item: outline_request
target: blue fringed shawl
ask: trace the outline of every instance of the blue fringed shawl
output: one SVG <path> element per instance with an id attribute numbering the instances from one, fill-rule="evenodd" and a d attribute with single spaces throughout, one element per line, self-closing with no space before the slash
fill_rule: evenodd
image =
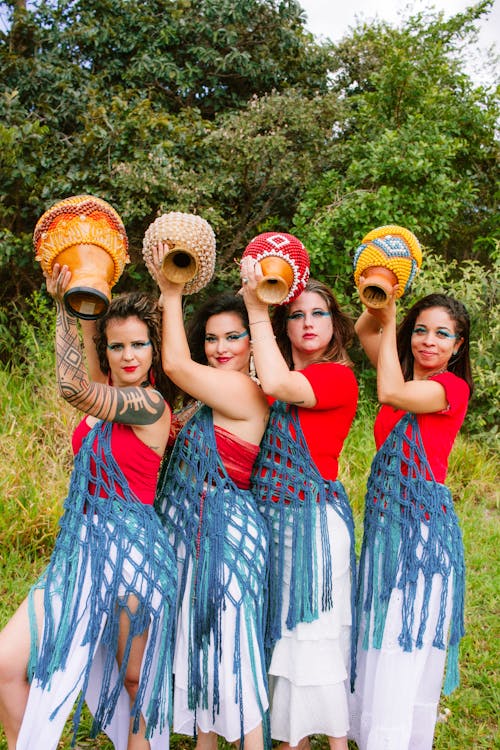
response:
<path id="1" fill-rule="evenodd" d="M 31 679 L 35 679 L 49 692 L 52 679 L 63 679 L 75 633 L 80 617 L 87 620 L 85 636 L 81 644 L 89 647 L 88 660 L 77 680 L 81 683 L 81 694 L 73 717 L 74 745 L 94 655 L 99 644 L 107 646 L 102 685 L 92 730 L 93 737 L 110 722 L 122 688 L 127 660 L 125 656 L 117 679 L 113 684 L 112 673 L 115 668 L 120 612 L 126 612 L 130 620 L 130 631 L 125 649 L 127 655 L 133 638 L 149 628 L 149 641 L 144 655 L 139 689 L 131 713 L 137 732 L 141 713 L 145 718 L 148 738 L 157 727 L 160 731 L 170 722 L 171 699 L 171 669 L 177 568 L 174 554 L 166 533 L 152 507 L 139 502 L 129 489 L 127 482 L 111 451 L 112 424 L 99 422 L 85 438 L 76 457 L 55 547 L 48 566 L 30 593 L 30 617 L 32 633 L 32 652 L 29 670 Z M 35 589 L 43 589 L 44 623 L 42 638 L 38 648 L 33 596 Z M 133 613 L 127 606 L 129 596 L 137 597 L 139 605 Z M 90 578 L 91 582 L 87 600 L 83 600 L 84 582 Z M 152 694 L 146 705 L 145 696 L 150 689 Z M 107 497 L 100 497 L 102 488 Z"/>
<path id="2" fill-rule="evenodd" d="M 428 607 L 434 575 L 439 575 L 442 580 L 440 607 L 432 645 L 445 650 L 444 633 L 447 601 L 450 594 L 453 598 L 444 693 L 448 695 L 458 684 L 458 646 L 464 631 L 464 604 L 465 570 L 462 538 L 450 491 L 444 485 L 434 481 L 422 441 L 416 416 L 408 412 L 396 425 L 374 458 L 368 482 L 365 503 L 364 532 L 360 561 L 358 604 L 364 623 L 363 648 L 381 648 L 387 610 L 392 591 L 396 588 L 402 590 L 402 628 L 398 641 L 404 651 L 422 647 L 428 619 Z M 418 578 L 423 582 L 423 603 L 417 610 L 415 602 Z M 450 591 L 450 577 L 453 573 L 453 587 Z M 374 631 L 370 644 L 370 628 Z"/>
<path id="3" fill-rule="evenodd" d="M 198 707 L 209 708 L 208 664 L 209 644 L 213 645 L 213 719 L 220 710 L 219 695 L 219 679 L 235 679 L 235 702 L 239 707 L 242 746 L 244 739 L 244 700 L 239 639 L 234 643 L 233 674 L 224 676 L 219 673 L 222 613 L 229 600 L 236 611 L 236 633 L 240 634 L 243 618 L 246 628 L 256 699 L 260 703 L 265 746 L 271 747 L 268 710 L 263 709 L 259 696 L 258 684 L 259 678 L 267 686 L 263 645 L 263 631 L 266 614 L 267 572 L 267 531 L 250 491 L 239 489 L 226 472 L 217 450 L 211 409 L 204 405 L 186 424 L 178 436 L 166 470 L 160 477 L 155 506 L 165 525 L 182 566 L 179 584 L 178 601 L 180 606 L 185 595 L 189 569 L 193 571 L 190 592 L 188 693 L 188 708 L 194 712 L 193 734 L 196 735 L 196 712 Z M 238 583 L 240 595 L 236 600 L 228 587 L 233 576 Z M 229 570 L 229 576 L 225 576 L 224 567 Z"/>
<path id="4" fill-rule="evenodd" d="M 297 408 L 275 400 L 272 406 L 269 420 L 252 476 L 252 489 L 257 498 L 261 512 L 272 530 L 269 619 L 266 635 L 266 653 L 269 660 L 276 642 L 281 636 L 283 599 L 284 541 L 287 526 L 292 529 L 292 560 L 289 607 L 285 624 L 291 631 L 299 622 L 311 622 L 319 617 L 319 613 L 335 606 L 332 595 L 332 566 L 325 505 L 330 504 L 345 523 L 350 536 L 351 600 L 352 625 L 351 632 L 351 682 L 354 675 L 356 645 L 355 634 L 355 612 L 356 568 L 353 515 L 345 490 L 340 481 L 324 480 L 313 461 L 300 424 Z M 320 512 L 321 550 L 316 550 L 316 515 Z M 319 591 L 318 565 L 322 565 L 323 590 Z"/>

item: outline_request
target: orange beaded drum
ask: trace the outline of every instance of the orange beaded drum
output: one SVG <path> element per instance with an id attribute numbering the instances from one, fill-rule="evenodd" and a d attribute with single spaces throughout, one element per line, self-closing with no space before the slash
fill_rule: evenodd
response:
<path id="1" fill-rule="evenodd" d="M 395 296 L 400 297 L 408 291 L 415 276 L 419 271 L 422 260 L 422 253 L 420 245 L 414 234 L 407 229 L 397 225 L 386 225 L 370 231 L 363 239 L 354 256 L 353 262 L 354 270 L 354 279 L 362 302 L 368 307 L 377 308 L 384 307 L 389 301 L 395 284 L 400 285 Z"/>
<path id="2" fill-rule="evenodd" d="M 65 305 L 71 314 L 82 319 L 97 319 L 105 313 L 111 298 L 111 289 L 121 276 L 125 264 L 129 262 L 127 234 L 120 217 L 114 209 L 105 201 L 89 195 L 72 196 L 59 202 L 45 212 L 36 224 L 33 239 L 36 259 L 46 273 L 51 274 L 55 263 L 68 266 L 72 274 L 70 282 L 64 296 Z"/>
<path id="3" fill-rule="evenodd" d="M 169 212 L 157 218 L 147 229 L 143 241 L 143 257 L 148 265 L 152 260 L 152 248 L 159 242 L 168 243 L 169 250 L 163 259 L 163 270 L 168 279 L 175 283 L 184 283 L 183 294 L 191 294 L 197 292 L 208 284 L 214 273 L 216 254 L 216 239 L 212 228 L 206 220 L 197 215 L 178 212 Z"/>
<path id="4" fill-rule="evenodd" d="M 294 235 L 276 232 L 267 232 L 256 236 L 247 246 L 242 257 L 250 256 L 260 263 L 264 276 L 257 288 L 256 293 L 259 299 L 266 304 L 288 304 L 298 297 L 304 289 L 309 277 L 310 263 L 308 252 L 302 243 Z"/>

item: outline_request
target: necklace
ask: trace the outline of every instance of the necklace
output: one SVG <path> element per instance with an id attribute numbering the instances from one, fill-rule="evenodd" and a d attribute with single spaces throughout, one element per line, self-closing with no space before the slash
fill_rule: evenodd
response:
<path id="1" fill-rule="evenodd" d="M 445 367 L 435 372 L 433 372 L 429 374 L 424 375 L 421 377 L 415 377 L 415 376 L 411 379 L 421 381 L 425 380 L 448 371 L 446 365 Z"/>
<path id="2" fill-rule="evenodd" d="M 424 379 L 428 379 L 437 375 L 447 372 L 447 368 L 445 365 L 445 367 L 437 371 L 426 376 Z"/>

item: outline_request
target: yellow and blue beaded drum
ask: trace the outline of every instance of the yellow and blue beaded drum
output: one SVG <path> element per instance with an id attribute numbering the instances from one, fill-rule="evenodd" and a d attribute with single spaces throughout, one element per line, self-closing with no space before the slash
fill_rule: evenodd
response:
<path id="1" fill-rule="evenodd" d="M 398 283 L 398 289 L 395 296 L 398 298 L 408 291 L 415 276 L 419 271 L 422 260 L 422 252 L 419 242 L 413 233 L 406 228 L 396 225 L 385 225 L 372 230 L 363 238 L 362 243 L 356 250 L 353 261 L 354 273 L 354 278 L 361 300 L 367 307 L 378 308 L 384 307 L 390 300 L 394 286 Z"/>
<path id="2" fill-rule="evenodd" d="M 160 242 L 168 244 L 168 249 L 162 264 L 164 273 L 169 280 L 175 283 L 184 283 L 183 294 L 192 294 L 199 291 L 209 283 L 214 273 L 216 256 L 216 239 L 212 228 L 208 222 L 199 215 L 177 212 L 170 212 L 162 215 L 149 225 L 143 240 L 143 257 L 149 269 L 152 259 L 152 248 Z"/>
<path id="3" fill-rule="evenodd" d="M 89 195 L 78 195 L 59 201 L 44 213 L 35 226 L 33 239 L 36 259 L 46 273 L 51 274 L 55 263 L 69 266 L 72 276 L 64 297 L 65 306 L 71 314 L 82 319 L 97 319 L 105 313 L 111 298 L 111 289 L 119 279 L 125 266 L 129 261 L 127 235 L 120 216 L 106 201 Z"/>

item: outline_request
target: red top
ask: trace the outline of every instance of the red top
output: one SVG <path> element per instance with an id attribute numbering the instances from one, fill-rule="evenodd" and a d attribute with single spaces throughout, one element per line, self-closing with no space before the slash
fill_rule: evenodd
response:
<path id="1" fill-rule="evenodd" d="M 113 422 L 112 428 L 111 447 L 113 455 L 126 478 L 131 490 L 142 504 L 153 505 L 161 459 L 162 458 L 138 438 L 131 426 Z M 73 452 L 77 454 L 82 444 L 83 440 L 91 430 L 85 417 L 76 428 L 73 434 L 72 442 Z"/>
<path id="2" fill-rule="evenodd" d="M 232 433 L 219 426 L 214 425 L 214 429 L 217 447 L 222 462 L 228 474 L 235 484 L 241 489 L 249 489 L 250 485 L 250 477 L 253 466 L 259 451 L 259 446 L 248 442 L 239 438 Z"/>
<path id="3" fill-rule="evenodd" d="M 435 479 L 439 483 L 445 482 L 448 466 L 448 459 L 457 434 L 464 420 L 467 410 L 469 395 L 469 387 L 463 379 L 449 372 L 445 372 L 429 377 L 444 386 L 449 407 L 442 411 L 416 415 L 420 430 L 425 451 Z M 380 409 L 374 424 L 374 433 L 377 450 L 382 445 L 397 422 L 406 414 L 406 410 L 396 409 L 388 405 L 383 405 Z"/>
<path id="4" fill-rule="evenodd" d="M 323 478 L 336 481 L 338 474 L 338 460 L 356 412 L 358 395 L 358 385 L 352 369 L 346 365 L 330 362 L 311 364 L 300 372 L 306 377 L 313 389 L 317 402 L 313 408 L 298 407 L 299 420 L 312 458 Z"/>

